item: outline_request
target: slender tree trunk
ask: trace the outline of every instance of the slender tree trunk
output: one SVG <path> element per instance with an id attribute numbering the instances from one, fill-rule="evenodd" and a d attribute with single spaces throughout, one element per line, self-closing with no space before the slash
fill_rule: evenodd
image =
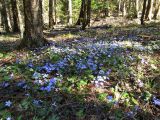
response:
<path id="1" fill-rule="evenodd" d="M 5 0 L 0 0 L 0 2 L 2 5 L 2 9 L 1 14 L 2 12 L 2 19 L 4 20 L 2 20 L 4 24 L 4 28 L 6 32 L 10 32 L 9 25 L 7 17 L 8 15 L 7 16 L 6 5 Z"/>
<path id="2" fill-rule="evenodd" d="M 31 48 L 34 47 L 38 47 L 42 46 L 46 43 L 48 42 L 44 39 L 43 33 L 43 29 L 42 12 L 42 0 L 33 0 L 27 1 L 29 0 L 23 0 L 24 8 L 25 25 L 25 29 L 22 42 L 21 45 L 24 46 Z"/>
<path id="3" fill-rule="evenodd" d="M 84 15 L 83 10 L 83 5 L 84 7 L 83 3 L 84 4 L 83 0 L 81 2 L 81 8 L 78 20 L 77 21 L 76 25 L 81 25 L 81 24 L 83 17 L 83 13 Z"/>
<path id="4" fill-rule="evenodd" d="M 152 4 L 152 0 L 148 0 L 148 2 L 145 15 L 145 19 L 148 20 L 149 18 L 150 9 Z"/>
<path id="5" fill-rule="evenodd" d="M 123 5 L 123 16 L 124 18 L 127 14 L 126 9 L 126 4 L 124 0 Z"/>
<path id="6" fill-rule="evenodd" d="M 156 4 L 155 7 L 154 16 L 153 14 L 153 19 L 157 19 L 157 16 L 159 12 L 160 8 L 160 0 L 157 0 L 155 4 Z"/>
<path id="7" fill-rule="evenodd" d="M 20 5 L 21 7 L 21 0 L 17 0 L 17 7 L 18 13 L 19 23 L 20 35 L 21 39 L 23 39 L 24 27 L 24 21 L 23 12 L 22 14 L 23 10 L 22 12 Z"/>
<path id="8" fill-rule="evenodd" d="M 68 0 L 68 24 L 71 25 L 72 25 L 72 0 Z"/>
<path id="9" fill-rule="evenodd" d="M 136 0 L 136 4 L 135 2 L 136 6 L 136 13 L 138 19 L 139 16 L 139 0 Z"/>
<path id="10" fill-rule="evenodd" d="M 13 19 L 12 9 L 11 6 L 10 1 L 6 1 L 6 7 L 7 15 L 8 23 L 10 30 L 13 30 L 13 24 L 14 26 Z"/>
<path id="11" fill-rule="evenodd" d="M 118 16 L 120 16 L 121 12 L 121 0 L 118 0 Z"/>
<path id="12" fill-rule="evenodd" d="M 12 9 L 13 15 L 13 32 L 19 32 L 20 30 L 18 24 L 19 20 L 17 6 L 17 1 L 15 0 L 11 0 Z"/>
<path id="13" fill-rule="evenodd" d="M 54 24 L 53 11 L 53 0 L 49 0 L 49 28 L 52 28 Z"/>
<path id="14" fill-rule="evenodd" d="M 144 0 L 143 3 L 143 7 L 141 19 L 141 25 L 144 25 L 144 18 L 146 10 L 146 8 L 147 0 Z"/>
<path id="15" fill-rule="evenodd" d="M 90 27 L 90 23 L 91 15 L 91 0 L 88 0 L 87 7 L 87 23 L 85 23 L 89 26 L 87 27 Z"/>
<path id="16" fill-rule="evenodd" d="M 82 5 L 83 12 L 82 25 L 82 30 L 85 30 L 86 24 L 87 19 L 86 21 L 87 17 L 86 19 L 87 10 L 86 12 L 87 8 L 86 10 L 87 2 L 86 0 L 82 0 L 83 2 L 83 7 Z"/>
<path id="17" fill-rule="evenodd" d="M 153 2 L 155 1 L 151 0 L 151 5 L 148 17 L 150 21 L 152 19 L 153 13 Z"/>
<path id="18" fill-rule="evenodd" d="M 90 24 L 91 10 L 91 0 L 83 0 L 83 12 L 82 25 L 82 30 L 85 30 L 86 26 Z"/>
<path id="19" fill-rule="evenodd" d="M 54 14 L 55 26 L 57 23 L 57 0 L 54 0 Z"/>

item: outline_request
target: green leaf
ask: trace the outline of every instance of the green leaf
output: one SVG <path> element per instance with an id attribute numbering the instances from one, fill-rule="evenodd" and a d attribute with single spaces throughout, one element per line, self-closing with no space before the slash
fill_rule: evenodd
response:
<path id="1" fill-rule="evenodd" d="M 136 99 L 132 97 L 131 99 L 134 104 L 139 105 L 138 101 Z"/>
<path id="2" fill-rule="evenodd" d="M 105 101 L 106 99 L 107 93 L 99 93 L 101 94 L 97 94 L 99 95 L 97 96 L 100 101 Z"/>
<path id="3" fill-rule="evenodd" d="M 10 77 L 8 76 L 4 76 L 3 79 L 5 81 L 9 81 L 10 79 Z"/>

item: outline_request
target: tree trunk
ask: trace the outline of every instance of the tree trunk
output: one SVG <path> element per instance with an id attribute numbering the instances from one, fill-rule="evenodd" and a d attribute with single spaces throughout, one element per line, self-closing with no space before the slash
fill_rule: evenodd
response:
<path id="1" fill-rule="evenodd" d="M 147 0 L 144 0 L 143 5 L 143 7 L 141 19 L 141 25 L 144 25 L 144 19 L 146 8 Z"/>
<path id="2" fill-rule="evenodd" d="M 152 0 L 148 0 L 148 2 L 145 15 L 145 19 L 148 20 L 149 20 L 149 16 L 150 10 L 152 4 Z"/>
<path id="3" fill-rule="evenodd" d="M 6 1 L 6 5 L 7 17 L 8 23 L 10 30 L 12 29 L 13 31 L 13 23 L 14 25 L 13 21 L 13 17 L 12 10 L 11 6 L 10 1 Z"/>
<path id="4" fill-rule="evenodd" d="M 153 19 L 157 19 L 157 16 L 159 12 L 160 6 L 160 0 L 157 0 L 155 4 L 156 4 L 155 7 L 154 16 L 153 14 Z"/>
<path id="5" fill-rule="evenodd" d="M 82 19 L 82 30 L 85 30 L 86 26 L 90 24 L 91 8 L 91 0 L 82 0 L 82 14 L 83 12 L 82 16 L 83 14 L 81 21 Z"/>
<path id="6" fill-rule="evenodd" d="M 53 11 L 53 0 L 49 0 L 49 28 L 52 28 L 54 24 Z"/>
<path id="7" fill-rule="evenodd" d="M 72 25 L 72 0 L 68 0 L 68 24 L 71 25 Z"/>
<path id="8" fill-rule="evenodd" d="M 136 13 L 138 19 L 139 16 L 139 0 L 136 0 Z"/>
<path id="9" fill-rule="evenodd" d="M 88 0 L 87 7 L 87 23 L 85 23 L 89 26 L 87 27 L 90 27 L 90 23 L 91 15 L 91 0 Z"/>
<path id="10" fill-rule="evenodd" d="M 23 39 L 24 27 L 24 22 L 23 11 L 21 10 L 21 6 L 22 2 L 21 4 L 22 1 L 21 0 L 17 0 L 17 7 L 18 13 L 19 23 L 20 35 L 21 39 Z"/>
<path id="11" fill-rule="evenodd" d="M 126 9 L 126 4 L 124 0 L 123 5 L 123 16 L 124 18 L 127 14 Z"/>
<path id="12" fill-rule="evenodd" d="M 2 20 L 4 24 L 4 29 L 6 32 L 10 32 L 9 25 L 7 17 L 8 15 L 7 16 L 6 5 L 5 0 L 0 0 L 0 2 L 2 5 L 2 9 L 1 13 L 2 17 L 3 20 Z"/>
<path id="13" fill-rule="evenodd" d="M 84 4 L 83 0 L 82 0 L 81 4 L 81 8 L 78 20 L 77 21 L 76 25 L 81 25 L 81 24 L 83 17 L 83 13 L 84 15 L 83 10 L 83 5 L 84 7 L 83 3 Z"/>
<path id="14" fill-rule="evenodd" d="M 22 46 L 31 48 L 38 47 L 45 45 L 47 42 L 44 38 L 43 33 L 43 29 L 42 12 L 42 0 L 33 0 L 27 1 L 29 0 L 23 0 L 24 8 L 24 12 L 25 28 L 22 42 L 21 44 Z"/>
<path id="15" fill-rule="evenodd" d="M 18 24 L 19 20 L 17 6 L 17 1 L 15 0 L 11 0 L 12 9 L 13 17 L 13 32 L 19 32 L 20 30 Z"/>
<path id="16" fill-rule="evenodd" d="M 118 16 L 120 16 L 121 12 L 121 0 L 118 0 Z"/>
<path id="17" fill-rule="evenodd" d="M 87 10 L 86 12 L 87 8 L 86 9 L 87 4 L 87 1 L 86 0 L 82 0 L 83 2 L 83 7 L 82 5 L 83 12 L 82 25 L 82 30 L 85 30 L 86 26 L 86 23 L 87 19 L 86 21 L 87 17 L 86 19 Z"/>

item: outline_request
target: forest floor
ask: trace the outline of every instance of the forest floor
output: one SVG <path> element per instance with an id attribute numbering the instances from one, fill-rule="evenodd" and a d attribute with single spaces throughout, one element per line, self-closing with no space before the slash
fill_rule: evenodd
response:
<path id="1" fill-rule="evenodd" d="M 9 118 L 16 120 L 97 120 L 136 120 L 144 120 L 142 119 L 151 120 L 160 119 L 160 23 L 150 24 L 145 26 L 133 25 L 121 27 L 107 26 L 93 27 L 83 31 L 73 28 L 57 29 L 44 32 L 45 36 L 52 44 L 41 48 L 26 50 L 27 49 L 19 50 L 14 49 L 20 42 L 18 34 L 1 34 L 0 37 L 0 118 L 4 119 Z"/>

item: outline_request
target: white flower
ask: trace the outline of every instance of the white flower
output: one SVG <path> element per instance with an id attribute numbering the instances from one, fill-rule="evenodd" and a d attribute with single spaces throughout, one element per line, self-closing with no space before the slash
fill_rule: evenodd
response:
<path id="1" fill-rule="evenodd" d="M 11 120 L 11 117 L 7 117 L 6 120 Z"/>

